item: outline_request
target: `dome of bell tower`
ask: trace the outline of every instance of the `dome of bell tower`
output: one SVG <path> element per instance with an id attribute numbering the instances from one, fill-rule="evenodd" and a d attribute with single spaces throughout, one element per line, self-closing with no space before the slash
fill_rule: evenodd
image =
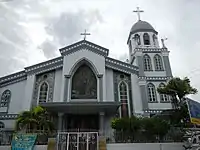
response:
<path id="1" fill-rule="evenodd" d="M 145 21 L 143 21 L 139 20 L 139 21 L 135 23 L 132 27 L 130 31 L 131 34 L 133 34 L 137 32 L 155 32 L 153 33 L 157 34 L 157 32 L 152 26 L 152 25 Z"/>

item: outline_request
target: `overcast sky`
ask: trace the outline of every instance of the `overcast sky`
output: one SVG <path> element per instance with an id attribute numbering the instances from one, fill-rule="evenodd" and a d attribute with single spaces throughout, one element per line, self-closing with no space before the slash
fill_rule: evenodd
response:
<path id="1" fill-rule="evenodd" d="M 86 39 L 110 50 L 110 56 L 125 61 L 128 53 L 128 48 L 126 43 L 131 26 L 137 21 L 137 15 L 132 12 L 138 6 L 145 12 L 141 14 L 141 19 L 149 22 L 158 32 L 159 38 L 163 38 L 167 37 L 166 45 L 170 51 L 170 58 L 173 75 L 182 77 L 187 76 L 191 79 L 192 85 L 198 89 L 200 93 L 200 67 L 199 63 L 200 57 L 200 1 L 198 0 L 0 0 L 0 76 L 2 76 L 21 70 L 25 67 L 59 56 L 59 48 L 69 45 L 82 39 L 80 33 L 86 29 L 92 34 Z M 198 94 L 192 97 L 200 101 L 200 94 Z"/>

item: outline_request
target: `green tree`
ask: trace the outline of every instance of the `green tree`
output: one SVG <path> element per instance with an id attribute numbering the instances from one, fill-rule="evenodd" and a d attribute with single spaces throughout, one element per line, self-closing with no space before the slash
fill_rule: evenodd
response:
<path id="1" fill-rule="evenodd" d="M 186 100 L 186 96 L 191 94 L 195 94 L 198 92 L 196 88 L 192 87 L 190 83 L 190 80 L 186 77 L 182 79 L 177 77 L 173 78 L 163 87 L 158 88 L 157 91 L 161 94 L 165 94 L 170 96 L 171 98 L 171 102 L 173 106 L 174 110 L 172 110 L 169 116 L 169 118 L 172 124 L 176 126 L 183 127 L 190 126 L 189 121 L 189 113 L 187 107 Z"/>
<path id="2" fill-rule="evenodd" d="M 54 126 L 50 119 L 50 115 L 47 111 L 47 110 L 40 106 L 36 106 L 38 107 L 35 107 L 29 111 L 24 111 L 20 113 L 17 119 L 16 124 L 16 130 L 19 131 L 19 130 L 22 131 L 28 132 L 33 131 L 33 132 L 37 130 L 43 130 L 45 132 L 49 132 L 54 130 Z"/>
<path id="3" fill-rule="evenodd" d="M 169 80 L 169 82 L 164 87 L 160 87 L 156 90 L 161 94 L 165 94 L 171 96 L 172 100 L 172 104 L 173 104 L 175 109 L 180 108 L 183 103 L 184 105 L 184 99 L 187 95 L 192 94 L 196 94 L 198 92 L 196 88 L 193 88 L 190 84 L 190 80 L 186 77 L 182 79 L 178 77 L 176 77 Z"/>

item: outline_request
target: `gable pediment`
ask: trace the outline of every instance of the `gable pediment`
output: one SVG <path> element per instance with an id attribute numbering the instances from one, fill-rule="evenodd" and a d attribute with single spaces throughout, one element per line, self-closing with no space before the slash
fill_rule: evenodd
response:
<path id="1" fill-rule="evenodd" d="M 108 57 L 109 51 L 109 50 L 105 48 L 100 46 L 88 41 L 84 40 L 81 41 L 73 44 L 60 49 L 61 56 L 62 55 L 68 55 L 77 51 L 84 49 L 91 51 L 98 54 L 106 57 L 107 55 Z"/>

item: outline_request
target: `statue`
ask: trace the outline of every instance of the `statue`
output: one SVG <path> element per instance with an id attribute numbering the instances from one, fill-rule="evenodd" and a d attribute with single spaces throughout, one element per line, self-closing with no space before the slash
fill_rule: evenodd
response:
<path id="1" fill-rule="evenodd" d="M 163 39 L 161 39 L 163 49 L 164 48 L 166 48 L 165 44 L 164 43 L 165 40 L 167 40 L 167 38 Z"/>

